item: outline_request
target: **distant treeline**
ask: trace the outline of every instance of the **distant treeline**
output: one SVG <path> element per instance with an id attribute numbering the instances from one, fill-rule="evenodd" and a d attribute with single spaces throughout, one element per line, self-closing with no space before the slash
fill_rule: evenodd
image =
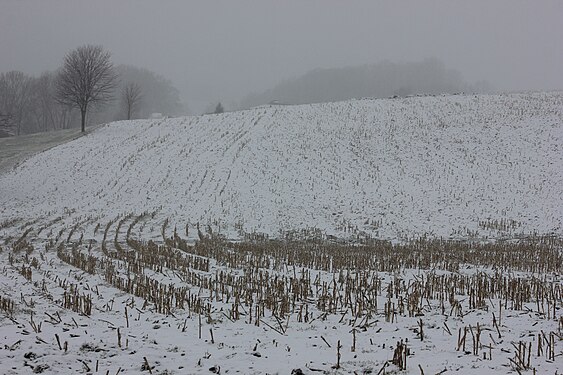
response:
<path id="1" fill-rule="evenodd" d="M 421 62 L 411 63 L 394 63 L 386 61 L 375 64 L 342 68 L 320 69 L 313 70 L 302 76 L 282 82 L 272 89 L 262 93 L 251 94 L 241 102 L 241 108 L 247 108 L 273 102 L 284 104 L 302 104 L 346 100 L 351 98 L 405 96 L 417 94 L 433 94 L 467 92 L 484 92 L 491 91 L 490 85 L 484 81 L 474 84 L 465 83 L 459 71 L 446 68 L 441 61 L 434 59 L 429 59 Z"/>
<path id="2" fill-rule="evenodd" d="M 37 77 L 33 77 L 18 71 L 11 71 L 0 74 L 0 137 L 28 134 L 46 131 L 71 128 L 80 126 L 80 111 L 60 104 L 55 100 L 57 72 L 46 72 Z M 118 86 L 113 95 L 113 101 L 108 105 L 89 110 L 88 117 L 89 125 L 108 122 L 127 118 L 127 106 L 124 102 L 124 93 L 127 86 L 133 84 L 139 89 L 140 97 L 135 106 L 135 111 L 131 114 L 131 118 L 146 118 L 156 112 L 171 116 L 183 114 L 184 110 L 178 90 L 174 87 L 170 81 L 155 73 L 148 70 L 128 65 L 120 65 L 115 68 L 118 78 Z"/>

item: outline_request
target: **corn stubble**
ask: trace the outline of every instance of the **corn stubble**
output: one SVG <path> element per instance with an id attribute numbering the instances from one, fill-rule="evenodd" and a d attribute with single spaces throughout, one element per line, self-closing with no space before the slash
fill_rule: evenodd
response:
<path id="1" fill-rule="evenodd" d="M 563 318 L 561 314 L 563 291 L 560 276 L 563 259 L 563 240 L 554 236 L 531 236 L 517 240 L 489 242 L 449 241 L 422 239 L 400 244 L 370 239 L 349 242 L 288 234 L 282 239 L 272 240 L 259 235 L 247 234 L 242 242 L 231 242 L 212 232 L 181 225 L 184 233 L 197 230 L 199 241 L 189 241 L 181 237 L 175 227 L 171 235 L 168 219 L 162 225 L 160 242 L 135 237 L 135 225 L 154 218 L 154 214 L 146 213 L 136 216 L 131 214 L 95 227 L 104 229 L 102 242 L 85 241 L 80 225 L 73 225 L 65 238 L 60 231 L 55 238 L 39 241 L 29 227 L 10 246 L 9 262 L 27 282 L 33 283 L 47 295 L 46 278 L 56 283 L 63 293 L 53 300 L 59 307 L 87 316 L 92 316 L 99 290 L 53 276 L 42 269 L 44 255 L 35 256 L 37 243 L 45 244 L 45 252 L 55 251 L 58 259 L 71 267 L 98 277 L 108 285 L 143 300 L 143 306 L 135 306 L 135 299 L 124 309 L 126 326 L 130 325 L 129 317 L 149 311 L 174 316 L 181 310 L 199 317 L 199 340 L 204 319 L 207 325 L 224 319 L 264 327 L 280 335 L 287 335 L 289 329 L 324 320 L 330 315 L 338 316 L 340 324 L 347 326 L 353 341 L 348 353 L 338 340 L 333 368 L 342 368 L 344 359 L 363 349 L 356 338 L 378 325 L 397 325 L 400 320 L 414 318 L 413 336 L 403 338 L 388 347 L 389 357 L 379 372 L 392 365 L 403 371 L 410 362 L 424 372 L 415 353 L 411 352 L 411 340 L 425 342 L 432 339 L 426 316 L 440 313 L 444 321 L 439 330 L 451 337 L 451 350 L 489 360 L 507 350 L 514 354 L 505 365 L 518 372 L 535 369 L 534 363 L 557 360 L 556 344 L 562 340 Z M 553 322 L 551 332 L 536 332 L 518 342 L 503 342 L 504 321 L 508 314 L 533 314 L 535 318 Z M 10 296 L 0 295 L 0 311 L 11 318 L 20 310 L 31 311 L 30 325 L 36 333 L 41 332 L 41 324 L 34 320 L 33 308 L 24 300 L 17 304 Z M 464 324 L 464 316 L 479 310 L 487 317 L 476 323 Z M 484 227 L 515 227 L 515 221 L 479 223 Z M 101 310 L 113 310 L 113 301 L 106 301 Z M 178 327 L 179 332 L 186 332 L 186 318 Z M 119 347 L 124 346 L 119 327 L 117 331 Z M 52 325 L 62 321 L 48 314 Z M 215 343 L 213 329 L 209 328 L 211 342 Z M 145 357 L 144 368 L 152 371 Z M 452 332 L 447 322 L 457 325 Z M 332 346 L 321 336 L 328 348 Z"/>

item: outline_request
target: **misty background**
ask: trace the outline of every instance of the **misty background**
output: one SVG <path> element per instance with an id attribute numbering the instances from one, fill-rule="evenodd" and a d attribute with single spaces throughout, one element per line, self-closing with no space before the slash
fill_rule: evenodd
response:
<path id="1" fill-rule="evenodd" d="M 561 40 L 563 33 L 563 1 L 416 1 L 400 2 L 319 0 L 315 1 L 165 1 L 127 0 L 76 1 L 72 0 L 32 1 L 1 0 L 0 5 L 0 72 L 19 71 L 34 79 L 51 75 L 59 68 L 66 53 L 83 44 L 99 44 L 111 53 L 122 82 L 138 81 L 143 89 L 143 106 L 134 117 L 145 118 L 155 111 L 170 116 L 211 112 L 220 101 L 227 111 L 276 101 L 285 104 L 319 102 L 369 96 L 378 97 L 431 93 L 555 90 L 563 88 L 563 50 Z M 92 114 L 89 122 L 101 122 L 124 118 L 117 99 L 112 105 Z M 28 132 L 37 131 L 38 125 L 28 125 Z M 73 123 L 71 112 L 64 118 Z"/>

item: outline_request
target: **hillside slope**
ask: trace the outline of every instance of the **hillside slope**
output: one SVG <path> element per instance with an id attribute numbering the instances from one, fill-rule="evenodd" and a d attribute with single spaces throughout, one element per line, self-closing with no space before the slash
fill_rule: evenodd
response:
<path id="1" fill-rule="evenodd" d="M 0 222 L 15 219 L 48 223 L 59 217 L 58 226 L 80 225 L 86 229 L 128 213 L 155 212 L 160 222 L 167 218 L 180 228 L 187 223 L 211 223 L 232 237 L 235 228 L 277 235 L 290 230 L 317 228 L 329 234 L 344 235 L 367 234 L 384 238 L 401 239 L 424 235 L 451 237 L 485 236 L 554 231 L 561 234 L 563 215 L 563 93 L 533 93 L 511 95 L 427 97 L 381 100 L 363 100 L 300 106 L 271 106 L 224 114 L 159 120 L 141 120 L 112 123 L 90 134 L 32 157 L 16 169 L 0 176 Z"/>

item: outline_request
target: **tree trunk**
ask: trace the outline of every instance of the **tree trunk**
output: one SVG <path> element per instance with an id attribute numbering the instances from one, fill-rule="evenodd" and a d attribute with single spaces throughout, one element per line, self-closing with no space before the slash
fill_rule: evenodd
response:
<path id="1" fill-rule="evenodd" d="M 86 113 L 86 109 L 81 110 L 81 132 L 84 133 L 85 133 L 85 127 Z"/>

